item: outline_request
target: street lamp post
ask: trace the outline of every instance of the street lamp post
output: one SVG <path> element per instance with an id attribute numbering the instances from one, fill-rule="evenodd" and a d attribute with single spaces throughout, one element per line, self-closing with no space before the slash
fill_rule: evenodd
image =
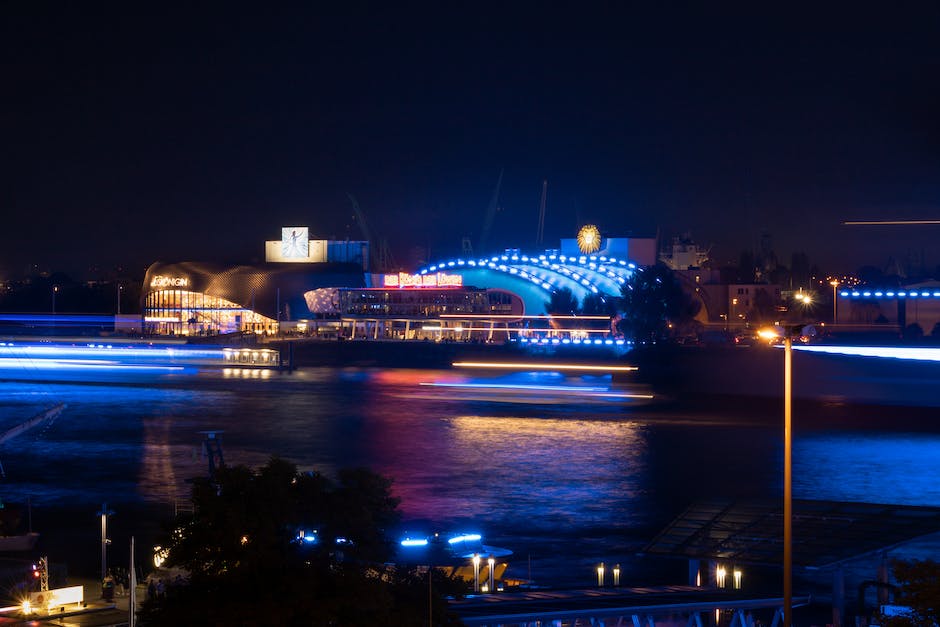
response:
<path id="1" fill-rule="evenodd" d="M 784 339 L 785 358 L 784 363 L 784 513 L 784 575 L 784 627 L 790 627 L 792 623 L 792 339 L 790 333 L 786 333 Z"/>
<path id="2" fill-rule="evenodd" d="M 784 495 L 783 514 L 783 576 L 784 618 L 783 627 L 791 627 L 792 623 L 792 329 L 766 329 L 759 332 L 760 336 L 766 339 L 783 338 L 784 354 L 784 482 L 783 491 Z"/>
<path id="3" fill-rule="evenodd" d="M 107 574 L 107 548 L 111 541 L 107 537 L 107 517 L 116 513 L 107 507 L 107 503 L 103 503 L 101 510 L 98 514 L 101 520 L 101 576 L 103 581 Z"/>
<path id="4" fill-rule="evenodd" d="M 52 314 L 55 315 L 56 313 L 56 296 L 59 288 L 56 284 L 54 287 L 53 285 L 52 298 Z"/>
<path id="5" fill-rule="evenodd" d="M 833 324 L 837 324 L 837 289 L 839 285 L 839 281 L 835 279 L 829 282 L 833 289 Z"/>

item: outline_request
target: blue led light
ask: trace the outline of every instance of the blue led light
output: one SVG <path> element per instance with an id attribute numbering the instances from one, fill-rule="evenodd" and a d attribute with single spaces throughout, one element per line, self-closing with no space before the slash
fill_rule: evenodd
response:
<path id="1" fill-rule="evenodd" d="M 401 546 L 406 547 L 410 547 L 427 546 L 429 540 L 425 539 L 414 539 L 406 538 L 400 542 Z"/>
<path id="2" fill-rule="evenodd" d="M 451 544 L 470 541 L 473 542 L 482 540 L 482 536 L 479 534 L 462 534 L 448 539 L 448 543 Z"/>

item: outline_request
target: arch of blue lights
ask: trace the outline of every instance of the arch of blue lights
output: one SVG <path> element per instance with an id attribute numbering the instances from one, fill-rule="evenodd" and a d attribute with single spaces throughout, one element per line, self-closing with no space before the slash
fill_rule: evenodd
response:
<path id="1" fill-rule="evenodd" d="M 609 256 L 548 254 L 528 255 L 514 252 L 475 259 L 455 259 L 437 263 L 421 269 L 417 272 L 422 275 L 435 272 L 446 272 L 463 276 L 465 285 L 470 285 L 479 280 L 484 283 L 478 287 L 505 289 L 522 298 L 526 313 L 538 314 L 545 313 L 545 304 L 552 293 L 566 287 L 581 303 L 587 295 L 620 296 L 622 285 L 631 277 L 637 266 L 627 260 Z M 481 272 L 493 276 L 481 277 Z"/>

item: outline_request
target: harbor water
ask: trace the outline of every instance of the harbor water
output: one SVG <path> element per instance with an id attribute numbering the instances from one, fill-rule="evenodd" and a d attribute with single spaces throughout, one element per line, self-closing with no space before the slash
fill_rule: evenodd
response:
<path id="1" fill-rule="evenodd" d="M 118 512 L 150 507 L 169 512 L 189 495 L 189 479 L 207 473 L 207 463 L 201 453 L 202 431 L 220 430 L 226 463 L 259 466 L 275 455 L 328 475 L 345 466 L 366 466 L 392 478 L 404 518 L 439 529 L 484 533 L 487 543 L 513 549 L 509 575 L 557 585 L 591 585 L 596 563 L 624 563 L 625 579 L 647 582 L 632 557 L 655 533 L 696 499 L 715 496 L 737 498 L 780 496 L 782 480 L 781 405 L 739 397 L 718 400 L 674 399 L 668 404 L 640 402 L 648 388 L 612 382 L 610 376 L 532 372 L 494 377 L 444 370 L 353 368 L 304 368 L 290 373 L 258 369 L 191 367 L 165 372 L 95 375 L 63 382 L 0 380 L 0 432 L 62 402 L 67 406 L 57 418 L 6 443 L 0 453 L 5 476 L 0 483 L 0 497 L 6 502 L 30 502 L 33 507 L 88 511 L 88 523 L 104 501 Z M 930 409 L 902 422 L 893 413 L 915 411 L 892 408 L 859 409 L 839 404 L 816 403 L 797 407 L 794 446 L 794 497 L 940 506 L 940 420 L 930 421 Z M 123 527 L 133 533 L 135 522 L 124 520 Z M 682 584 L 683 563 L 674 573 Z"/>

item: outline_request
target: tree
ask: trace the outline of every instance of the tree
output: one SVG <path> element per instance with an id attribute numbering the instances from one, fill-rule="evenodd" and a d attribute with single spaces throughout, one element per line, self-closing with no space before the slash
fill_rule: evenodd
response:
<path id="1" fill-rule="evenodd" d="M 569 288 L 565 287 L 552 292 L 549 300 L 545 305 L 547 313 L 554 315 L 573 315 L 577 313 L 579 308 L 577 299 Z"/>
<path id="2" fill-rule="evenodd" d="M 182 569 L 189 577 L 168 587 L 164 595 L 146 599 L 140 614 L 140 625 L 214 624 L 343 625 L 415 625 L 428 620 L 428 573 L 385 566 L 394 553 L 386 531 L 398 522 L 397 499 L 390 495 L 391 481 L 366 469 L 342 470 L 335 482 L 317 473 L 299 473 L 293 464 L 275 457 L 256 472 L 243 466 L 221 468 L 213 481 L 201 477 L 193 482 L 194 513 L 177 517 L 164 545 L 169 547 L 167 566 Z M 455 624 L 441 595 L 461 593 L 463 584 L 433 570 L 434 624 Z"/>
<path id="3" fill-rule="evenodd" d="M 911 323 L 906 326 L 903 331 L 903 338 L 905 341 L 918 342 L 922 340 L 924 336 L 923 328 L 917 323 Z"/>
<path id="4" fill-rule="evenodd" d="M 622 332 L 636 343 L 653 343 L 665 340 L 669 334 L 668 329 L 670 324 L 677 325 L 685 324 L 695 316 L 700 305 L 684 292 L 670 269 L 661 263 L 647 268 L 638 269 L 624 285 L 622 289 L 624 315 L 619 325 Z"/>
<path id="5" fill-rule="evenodd" d="M 908 625 L 928 627 L 940 624 L 940 563 L 930 560 L 913 560 L 897 560 L 893 562 L 893 570 L 899 591 L 894 602 L 911 608 L 911 615 L 907 617 L 893 617 L 885 619 L 882 624 L 891 627 L 898 627 Z"/>
<path id="6" fill-rule="evenodd" d="M 581 313 L 584 315 L 605 315 L 612 316 L 616 315 L 619 307 L 618 298 L 600 294 L 588 294 L 584 299 L 582 303 Z"/>

